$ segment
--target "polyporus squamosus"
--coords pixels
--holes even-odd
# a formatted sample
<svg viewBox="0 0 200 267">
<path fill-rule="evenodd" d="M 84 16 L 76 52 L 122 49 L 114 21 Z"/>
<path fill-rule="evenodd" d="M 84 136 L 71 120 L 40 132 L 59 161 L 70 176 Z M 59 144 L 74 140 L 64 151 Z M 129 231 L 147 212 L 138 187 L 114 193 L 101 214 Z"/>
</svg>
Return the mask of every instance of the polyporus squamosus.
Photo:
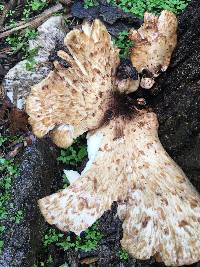
<svg viewBox="0 0 200 267">
<path fill-rule="evenodd" d="M 131 59 L 133 66 L 135 66 L 138 72 L 142 74 L 142 78 L 140 84 L 144 88 L 149 89 L 153 86 L 154 82 L 154 78 L 158 76 L 160 72 L 164 71 L 168 68 L 170 61 L 171 56 L 177 42 L 177 21 L 176 17 L 172 12 L 168 11 L 162 11 L 161 15 L 158 17 L 146 12 L 144 16 L 144 24 L 137 30 L 131 30 L 129 34 L 129 38 L 133 41 L 134 45 L 132 49 L 131 55 Z"/>
<path fill-rule="evenodd" d="M 109 97 L 114 88 L 119 84 L 119 90 L 125 92 L 130 92 L 134 91 L 138 88 L 139 82 L 130 80 L 126 88 L 127 83 L 123 84 L 123 80 L 117 82 L 115 76 L 116 69 L 119 64 L 119 50 L 112 45 L 111 38 L 103 24 L 97 19 L 91 27 L 87 22 L 82 27 L 82 31 L 77 29 L 70 32 L 65 39 L 65 43 L 71 56 L 63 51 L 58 51 L 58 56 L 67 61 L 70 67 L 66 68 L 55 61 L 55 70 L 45 79 L 40 83 L 32 88 L 31 93 L 26 103 L 26 109 L 28 114 L 30 114 L 30 123 L 36 136 L 42 137 L 50 131 L 53 139 L 56 144 L 61 147 L 66 147 L 70 146 L 75 138 L 89 130 L 97 128 L 110 100 Z"/>
<path fill-rule="evenodd" d="M 109 35 L 106 29 L 98 19 L 92 25 L 84 24 L 81 30 L 75 29 L 66 36 L 65 43 L 71 55 L 61 51 L 58 55 L 70 63 L 70 67 L 66 69 L 57 63 L 56 68 L 46 79 L 32 89 L 31 95 L 27 98 L 27 109 L 34 132 L 41 137 L 52 130 L 53 139 L 59 145 L 65 147 L 69 146 L 77 136 L 88 130 L 88 147 L 89 161 L 79 179 L 74 175 L 72 184 L 67 188 L 57 193 L 39 200 L 39 206 L 46 220 L 63 231 L 72 231 L 79 234 L 94 223 L 106 210 L 110 209 L 114 200 L 118 202 L 118 214 L 123 221 L 123 233 L 122 246 L 134 257 L 141 259 L 147 259 L 154 256 L 167 265 L 179 265 L 190 264 L 200 260 L 200 197 L 182 171 L 164 150 L 159 140 L 157 132 L 158 124 L 155 113 L 148 111 L 135 109 L 132 101 L 125 90 L 118 87 L 115 74 L 119 61 L 118 51 L 114 48 Z"/>
</svg>

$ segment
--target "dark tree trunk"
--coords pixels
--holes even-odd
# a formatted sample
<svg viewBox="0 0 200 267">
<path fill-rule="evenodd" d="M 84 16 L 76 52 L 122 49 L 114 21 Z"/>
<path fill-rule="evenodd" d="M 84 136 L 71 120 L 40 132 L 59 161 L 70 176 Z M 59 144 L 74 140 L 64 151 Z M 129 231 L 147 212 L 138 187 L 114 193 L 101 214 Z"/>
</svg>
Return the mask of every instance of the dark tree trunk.
<svg viewBox="0 0 200 267">
<path fill-rule="evenodd" d="M 197 188 L 200 192 L 200 9 L 199 0 L 193 0 L 184 13 L 179 17 L 178 38 L 178 44 L 171 61 L 171 64 L 167 72 L 158 79 L 157 94 L 153 99 L 158 116 L 160 126 L 159 133 L 161 141 L 165 148 L 176 162 L 181 166 L 191 181 Z"/>
</svg>

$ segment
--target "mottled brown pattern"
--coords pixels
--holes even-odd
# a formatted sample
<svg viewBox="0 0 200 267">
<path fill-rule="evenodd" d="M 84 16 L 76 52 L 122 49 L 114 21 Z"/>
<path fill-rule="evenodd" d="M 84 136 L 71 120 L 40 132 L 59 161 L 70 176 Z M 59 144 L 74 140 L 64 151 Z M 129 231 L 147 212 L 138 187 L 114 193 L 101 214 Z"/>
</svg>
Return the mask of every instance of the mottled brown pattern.
<svg viewBox="0 0 200 267">
<path fill-rule="evenodd" d="M 129 37 L 134 43 L 131 54 L 131 60 L 133 64 L 136 68 L 138 72 L 142 74 L 142 78 L 140 84 L 144 88 L 149 89 L 153 86 L 154 82 L 154 77 L 157 77 L 161 72 L 166 70 L 170 62 L 171 56 L 177 42 L 177 36 L 176 32 L 177 28 L 177 20 L 175 15 L 171 12 L 166 10 L 161 13 L 160 17 L 157 17 L 147 12 L 145 13 L 144 18 L 144 23 L 138 30 L 134 30 L 130 31 Z"/>
<path fill-rule="evenodd" d="M 149 216 L 145 217 L 142 221 L 142 227 L 145 228 L 146 227 L 148 223 L 151 218 L 152 217 Z"/>
<path fill-rule="evenodd" d="M 123 238 L 121 242 L 123 247 L 133 256 L 139 259 L 147 259 L 154 255 L 166 264 L 175 266 L 194 263 L 200 259 L 200 200 L 199 196 L 182 171 L 169 156 L 163 148 L 158 138 L 157 131 L 158 124 L 155 114 L 142 111 L 128 123 L 124 123 L 124 119 L 120 117 L 110 121 L 110 123 L 103 126 L 88 136 L 89 138 L 98 134 L 102 134 L 103 138 L 96 157 L 90 168 L 81 178 L 64 190 L 49 197 L 47 203 L 46 198 L 39 200 L 40 208 L 47 221 L 51 224 L 55 224 L 58 228 L 64 231 L 73 231 L 78 234 L 87 228 L 102 215 L 104 211 L 110 209 L 114 200 L 119 202 L 118 214 L 123 221 Z M 116 124 L 123 126 L 124 136 L 114 140 Z M 193 209 L 190 202 L 197 203 L 197 207 Z M 142 147 L 146 148 L 149 143 L 152 145 L 147 149 L 140 150 Z M 143 127 L 138 127 L 140 122 L 144 122 Z M 63 219 L 67 219 L 67 226 Z"/>
<path fill-rule="evenodd" d="M 93 24 L 85 23 L 81 30 L 76 29 L 67 34 L 64 42 L 71 55 L 59 50 L 58 55 L 69 63 L 69 67 L 65 68 L 55 61 L 55 70 L 50 73 L 48 77 L 31 89 L 31 93 L 27 99 L 26 104 L 26 110 L 30 117 L 29 121 L 36 136 L 41 137 L 51 131 L 51 137 L 56 144 L 61 147 L 66 147 L 70 146 L 75 138 L 80 135 L 89 130 L 95 129 L 98 125 L 100 120 L 103 116 L 102 110 L 106 109 L 108 99 L 114 84 L 114 75 L 119 62 L 119 51 L 112 45 L 111 38 L 103 24 L 99 20 L 95 20 Z"/>
<path fill-rule="evenodd" d="M 135 112 L 128 97 L 124 92 L 128 92 L 118 84 L 115 78 L 115 71 L 119 61 L 118 52 L 113 46 L 109 34 L 100 21 L 95 20 L 93 24 L 84 23 L 81 30 L 75 29 L 66 36 L 65 43 L 71 55 L 66 54 L 63 50 L 58 52 L 59 56 L 67 61 L 71 67 L 66 69 L 55 62 L 56 71 L 51 72 L 47 78 L 33 88 L 27 102 L 27 109 L 34 132 L 40 137 L 52 130 L 52 136 L 55 143 L 66 148 L 72 143 L 74 138 L 86 131 L 90 130 L 87 138 L 91 148 L 91 140 L 100 140 L 99 146 L 91 164 L 83 173 L 80 178 L 62 191 L 39 200 L 40 209 L 46 220 L 63 231 L 73 231 L 77 234 L 91 226 L 106 210 L 110 209 L 114 201 L 119 201 L 118 214 L 123 221 L 123 238 L 120 243 L 132 256 L 138 259 L 147 259 L 154 255 L 168 266 L 177 266 L 194 263 L 200 260 L 200 197 L 183 172 L 169 156 L 163 148 L 157 135 L 158 123 L 156 116 L 153 112 L 141 111 Z M 176 19 L 172 13 L 165 11 L 159 19 L 152 15 L 146 14 L 147 27 L 143 26 L 138 32 L 145 30 L 144 34 L 151 36 L 156 27 L 156 43 L 167 49 L 170 42 L 175 46 L 176 40 Z M 158 58 L 154 61 L 149 50 L 144 47 L 133 56 L 142 67 L 146 64 L 145 59 L 149 57 L 149 71 L 156 75 L 162 64 L 162 71 L 168 65 L 171 54 L 167 56 L 161 64 L 159 57 L 162 53 L 156 54 L 155 47 L 149 46 Z M 109 111 L 106 118 L 105 123 L 101 123 L 107 110 Z M 48 85 L 48 89 L 41 89 Z"/>
</svg>

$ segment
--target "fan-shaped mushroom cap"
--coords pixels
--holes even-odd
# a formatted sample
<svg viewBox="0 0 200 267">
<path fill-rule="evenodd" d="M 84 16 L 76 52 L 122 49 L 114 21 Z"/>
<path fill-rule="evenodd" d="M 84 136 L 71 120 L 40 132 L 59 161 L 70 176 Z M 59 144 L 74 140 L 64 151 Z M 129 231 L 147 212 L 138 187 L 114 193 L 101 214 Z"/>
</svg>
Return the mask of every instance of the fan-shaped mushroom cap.
<svg viewBox="0 0 200 267">
<path fill-rule="evenodd" d="M 53 129 L 52 136 L 55 142 L 60 146 L 64 147 L 70 145 L 73 139 L 87 130 L 96 128 L 106 109 L 109 94 L 113 89 L 115 80 L 114 75 L 119 62 L 119 51 L 113 45 L 110 36 L 105 27 L 99 20 L 95 20 L 93 24 L 85 23 L 82 27 L 82 31 L 77 29 L 68 33 L 65 39 L 65 43 L 70 55 L 62 51 L 58 51 L 58 55 L 69 64 L 68 68 L 63 67 L 57 62 L 55 62 L 55 70 L 43 81 L 32 88 L 31 93 L 27 99 L 26 104 L 26 110 L 30 117 L 29 121 L 32 126 L 34 132 L 38 137 L 42 137 Z"/>
<path fill-rule="evenodd" d="M 161 16 L 157 17 L 147 12 L 145 13 L 144 18 L 144 23 L 138 30 L 134 30 L 130 31 L 129 37 L 134 43 L 131 54 L 131 59 L 133 66 L 135 66 L 138 72 L 141 73 L 146 69 L 150 73 L 150 77 L 145 77 L 152 80 L 159 75 L 160 71 L 165 71 L 169 65 L 172 53 L 176 45 L 177 41 L 177 33 L 176 35 L 177 27 L 177 20 L 175 15 L 172 12 L 164 10 L 166 11 L 162 11 Z M 141 81 L 141 86 L 149 90 L 150 82 L 148 81 Z M 153 80 L 151 84 L 153 85 Z"/>
<path fill-rule="evenodd" d="M 43 199 L 39 201 L 40 208 L 45 218 L 50 224 L 54 224 L 63 231 L 73 231 L 78 234 L 86 229 L 100 217 L 104 211 L 110 209 L 113 201 L 117 201 L 122 208 L 118 210 L 118 214 L 124 220 L 122 246 L 133 256 L 139 259 L 147 259 L 155 255 L 161 259 L 166 265 L 179 265 L 190 264 L 200 260 L 200 200 L 199 196 L 182 171 L 163 149 L 157 135 L 158 122 L 154 113 L 142 112 L 129 121 L 122 118 L 111 120 L 109 124 L 88 135 L 88 141 L 92 149 L 90 139 L 93 138 L 98 146 L 93 161 L 81 177 L 66 189 Z"/>
</svg>

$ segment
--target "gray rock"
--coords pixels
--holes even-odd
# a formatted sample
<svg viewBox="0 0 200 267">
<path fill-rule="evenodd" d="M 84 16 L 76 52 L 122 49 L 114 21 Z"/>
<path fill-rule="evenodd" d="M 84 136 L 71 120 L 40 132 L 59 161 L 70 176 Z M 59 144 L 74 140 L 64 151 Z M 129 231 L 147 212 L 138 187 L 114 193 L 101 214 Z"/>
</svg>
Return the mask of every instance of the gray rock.
<svg viewBox="0 0 200 267">
<path fill-rule="evenodd" d="M 24 109 L 25 100 L 26 96 L 30 93 L 31 86 L 39 82 L 48 75 L 52 68 L 52 64 L 48 60 L 50 53 L 55 50 L 56 46 L 63 44 L 64 38 L 66 34 L 64 24 L 64 19 L 60 16 L 54 16 L 50 18 L 39 27 L 38 30 L 39 36 L 34 40 L 29 40 L 29 49 L 39 48 L 38 55 L 34 57 L 36 64 L 34 71 L 27 71 L 26 66 L 27 60 L 24 60 L 15 65 L 6 75 L 2 83 L 4 89 L 7 95 L 11 101 L 15 105 L 20 109 Z"/>
<path fill-rule="evenodd" d="M 13 186 L 12 193 L 13 199 L 11 203 L 14 204 L 16 210 L 22 210 L 23 214 L 23 218 L 19 224 L 9 221 L 5 222 L 6 230 L 4 238 L 3 236 L 4 244 L 4 249 L 0 257 L 0 267 L 31 267 L 35 262 L 42 245 L 42 240 L 47 225 L 46 224 L 41 214 L 37 205 L 37 200 L 51 193 L 51 189 L 54 178 L 58 176 L 58 171 L 55 158 L 56 152 L 54 149 L 42 141 L 37 140 L 32 146 L 26 148 L 22 156 L 20 166 L 20 174 L 13 182 Z M 10 213 L 14 212 L 12 209 Z"/>
<path fill-rule="evenodd" d="M 32 86 L 40 81 L 47 76 L 51 69 L 51 66 L 44 66 L 36 67 L 35 71 L 34 72 L 26 70 L 26 60 L 24 60 L 20 62 L 8 72 L 3 81 L 3 86 L 6 94 L 14 105 L 18 107 L 19 109 L 23 109 L 25 104 L 25 100 L 30 91 L 31 87 Z"/>
<path fill-rule="evenodd" d="M 55 50 L 56 46 L 58 45 L 62 45 L 66 34 L 64 23 L 64 20 L 62 16 L 54 16 L 50 18 L 39 27 L 38 26 L 38 30 L 39 36 L 35 39 L 37 40 L 30 40 L 29 44 L 29 48 L 32 49 L 37 48 L 35 47 L 40 47 L 38 54 L 35 58 L 38 62 L 43 62 L 48 61 L 48 58 L 51 52 L 51 51 Z"/>
</svg>

